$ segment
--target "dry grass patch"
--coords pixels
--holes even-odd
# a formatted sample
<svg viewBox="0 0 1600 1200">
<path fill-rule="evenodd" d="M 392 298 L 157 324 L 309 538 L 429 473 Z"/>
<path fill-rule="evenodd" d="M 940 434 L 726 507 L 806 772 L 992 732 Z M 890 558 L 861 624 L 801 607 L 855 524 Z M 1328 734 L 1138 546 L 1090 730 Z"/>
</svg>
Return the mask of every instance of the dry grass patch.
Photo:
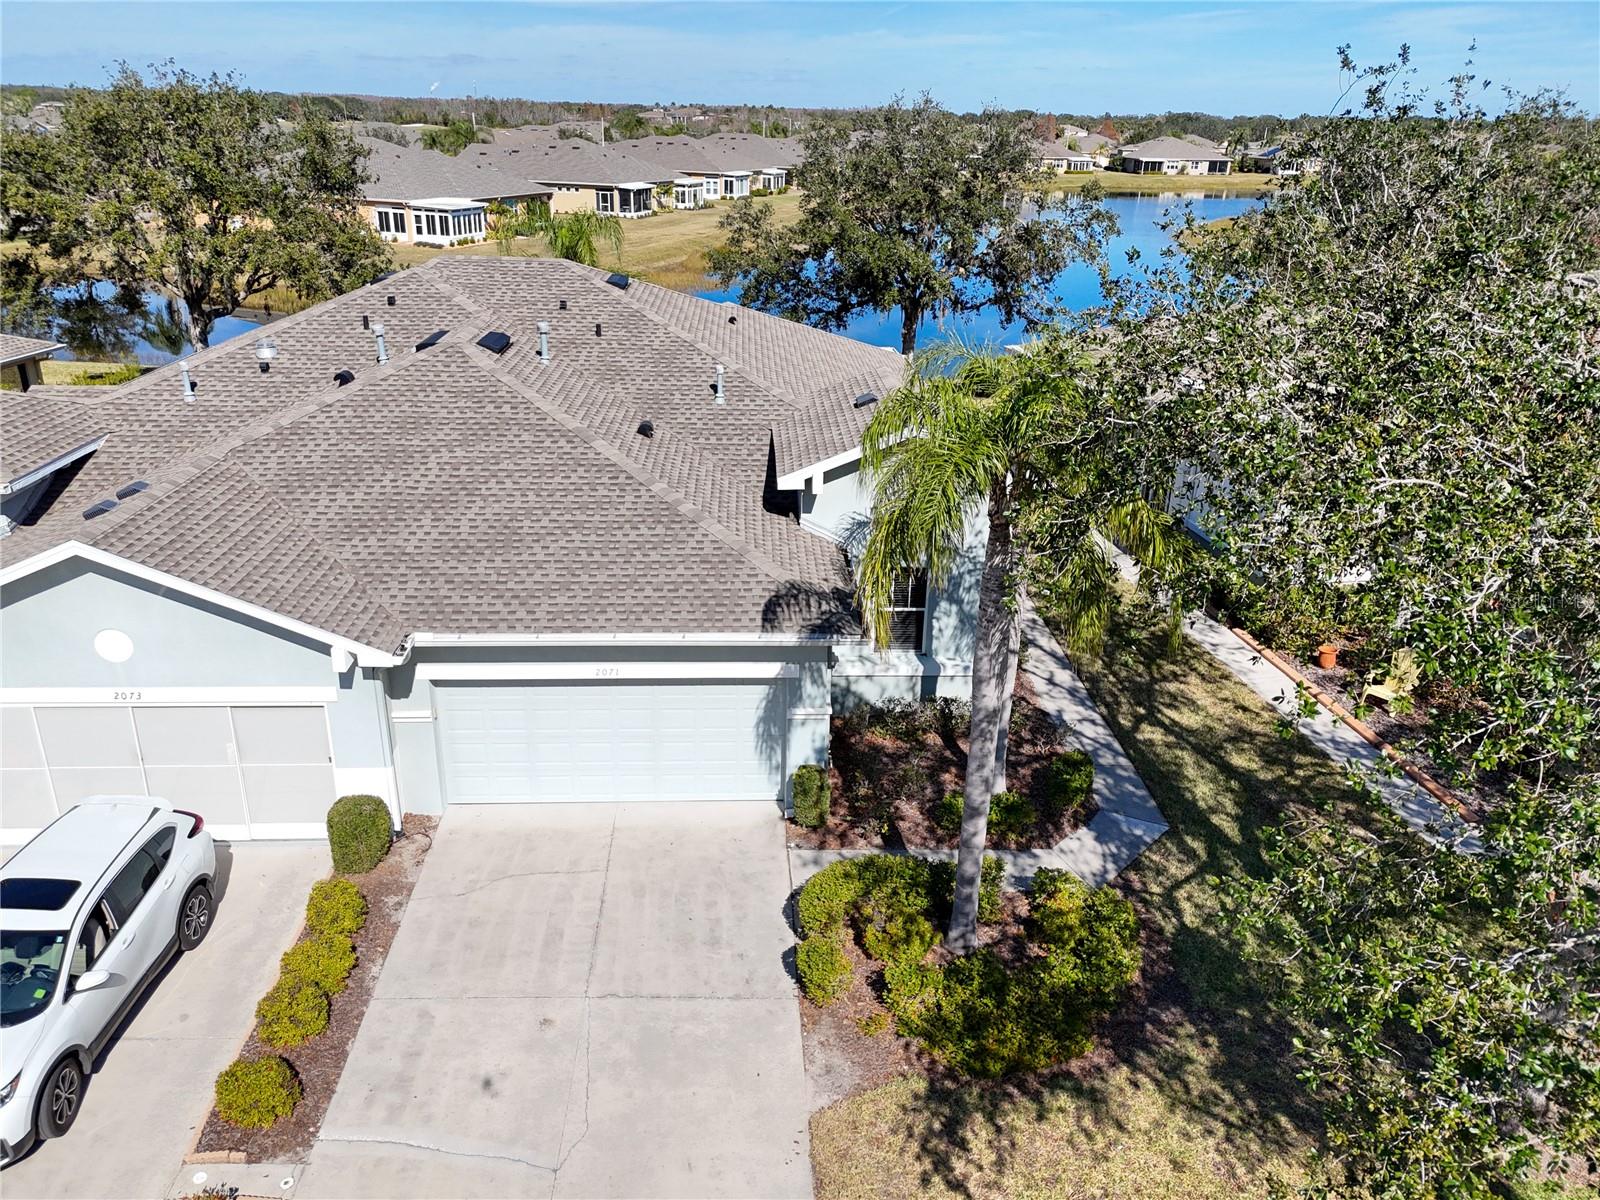
<svg viewBox="0 0 1600 1200">
<path fill-rule="evenodd" d="M 1079 191 L 1091 182 L 1096 183 L 1109 195 L 1128 194 L 1152 194 L 1223 191 L 1240 195 L 1263 195 L 1276 190 L 1280 182 L 1278 177 L 1267 174 L 1237 172 L 1224 176 L 1190 175 L 1143 175 L 1120 171 L 1095 171 L 1046 176 L 1037 182 L 1048 191 Z"/>
</svg>

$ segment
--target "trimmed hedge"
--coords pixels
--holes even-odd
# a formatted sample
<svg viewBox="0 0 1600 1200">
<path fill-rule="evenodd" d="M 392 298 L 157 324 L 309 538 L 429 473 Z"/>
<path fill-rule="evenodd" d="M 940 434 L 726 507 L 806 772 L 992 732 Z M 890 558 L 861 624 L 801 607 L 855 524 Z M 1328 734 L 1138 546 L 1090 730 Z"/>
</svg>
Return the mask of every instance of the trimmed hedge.
<svg viewBox="0 0 1600 1200">
<path fill-rule="evenodd" d="M 804 764 L 796 768 L 791 783 L 794 817 L 795 823 L 808 828 L 820 828 L 826 823 L 829 813 L 831 797 L 831 785 L 827 771 L 822 767 L 811 764 Z"/>
<path fill-rule="evenodd" d="M 796 965 L 802 987 L 808 999 L 819 1006 L 827 1006 L 848 990 L 851 979 L 851 967 L 841 939 L 823 932 L 801 941 L 796 954 Z"/>
<path fill-rule="evenodd" d="M 238 1127 L 257 1129 L 269 1127 L 292 1113 L 302 1096 L 301 1086 L 288 1062 L 277 1055 L 250 1060 L 238 1059 L 218 1075 L 214 1089 L 216 1112 L 223 1120 Z"/>
<path fill-rule="evenodd" d="M 355 937 L 364 926 L 369 906 L 360 889 L 351 881 L 343 879 L 328 879 L 320 881 L 313 886 L 306 906 L 306 926 L 310 934 Z"/>
<path fill-rule="evenodd" d="M 257 1003 L 257 1035 L 265 1044 L 281 1049 L 297 1046 L 324 1031 L 329 1023 L 329 999 L 327 993 L 314 983 L 283 975 L 270 991 Z"/>
<path fill-rule="evenodd" d="M 342 991 L 357 960 L 354 943 L 347 934 L 317 934 L 304 939 L 285 952 L 281 959 L 281 984 L 308 984 L 316 987 L 330 997 Z"/>
<path fill-rule="evenodd" d="M 1041 790 L 1043 816 L 1052 821 L 1070 810 L 1086 807 L 1092 795 L 1094 775 L 1094 763 L 1084 751 L 1074 749 L 1055 756 L 1044 769 L 1044 778 Z"/>
<path fill-rule="evenodd" d="M 987 829 L 990 836 L 1009 837 L 1021 835 L 1034 826 L 1037 816 L 1033 801 L 1025 795 L 1012 791 L 996 792 L 991 799 Z M 934 807 L 933 820 L 936 826 L 949 833 L 958 833 L 962 824 L 965 799 L 962 791 L 952 791 L 944 794 Z"/>
<path fill-rule="evenodd" d="M 366 873 L 376 867 L 388 851 L 392 839 L 391 815 L 383 799 L 369 795 L 349 795 L 339 799 L 330 807 L 327 817 L 327 827 L 334 870 L 344 874 Z"/>
</svg>

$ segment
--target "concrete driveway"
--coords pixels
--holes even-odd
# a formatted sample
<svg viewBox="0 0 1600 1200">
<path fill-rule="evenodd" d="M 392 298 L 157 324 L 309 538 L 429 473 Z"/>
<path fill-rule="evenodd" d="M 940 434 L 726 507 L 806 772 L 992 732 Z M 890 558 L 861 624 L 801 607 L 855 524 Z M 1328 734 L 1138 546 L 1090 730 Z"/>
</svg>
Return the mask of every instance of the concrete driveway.
<svg viewBox="0 0 1600 1200">
<path fill-rule="evenodd" d="M 229 847 L 219 843 L 216 920 L 205 942 L 196 951 L 176 956 L 126 1021 L 89 1080 L 78 1119 L 66 1137 L 45 1142 L 0 1175 L 0 1192 L 9 1200 L 38 1197 L 151 1198 L 165 1195 L 198 1127 L 210 1110 L 214 1078 L 236 1055 L 253 1022 L 253 1006 L 277 975 L 279 957 L 298 929 L 310 885 L 330 870 L 327 846 L 320 843 L 246 843 Z"/>
<path fill-rule="evenodd" d="M 794 988 L 785 965 L 793 940 L 783 912 L 789 886 L 781 824 L 775 808 L 752 803 L 452 807 L 442 822 L 295 1198 L 363 1196 L 784 1197 L 811 1195 L 805 1077 Z"/>
</svg>

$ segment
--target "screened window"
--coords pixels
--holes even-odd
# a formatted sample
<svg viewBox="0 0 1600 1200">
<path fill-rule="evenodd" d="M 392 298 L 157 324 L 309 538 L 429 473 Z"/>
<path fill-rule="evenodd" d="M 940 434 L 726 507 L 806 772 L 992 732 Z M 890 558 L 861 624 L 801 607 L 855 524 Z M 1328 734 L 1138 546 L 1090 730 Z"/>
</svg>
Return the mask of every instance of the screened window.
<svg viewBox="0 0 1600 1200">
<path fill-rule="evenodd" d="M 608 189 L 602 189 L 595 192 L 597 212 L 610 213 L 615 211 L 615 192 Z"/>
<path fill-rule="evenodd" d="M 912 650 L 920 653 L 923 649 L 927 607 L 927 576 L 920 573 L 908 580 L 897 583 L 892 588 L 888 607 L 889 645 L 894 648 Z"/>
</svg>

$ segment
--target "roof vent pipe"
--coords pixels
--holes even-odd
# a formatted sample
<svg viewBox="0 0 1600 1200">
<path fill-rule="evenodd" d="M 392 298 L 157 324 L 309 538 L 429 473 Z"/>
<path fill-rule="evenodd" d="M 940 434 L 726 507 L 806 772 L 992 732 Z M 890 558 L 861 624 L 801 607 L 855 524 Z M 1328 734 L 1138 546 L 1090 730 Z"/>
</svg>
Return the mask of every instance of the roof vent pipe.
<svg viewBox="0 0 1600 1200">
<path fill-rule="evenodd" d="M 195 385 L 190 376 L 187 359 L 179 361 L 179 366 L 183 395 L 183 399 L 187 402 L 194 402 Z"/>
<path fill-rule="evenodd" d="M 725 368 L 723 364 L 717 363 L 715 367 L 715 377 L 712 389 L 715 403 L 720 405 L 725 403 L 724 384 Z"/>
<path fill-rule="evenodd" d="M 381 365 L 389 361 L 385 337 L 386 331 L 383 322 L 373 323 L 372 330 L 375 339 L 376 353 L 376 362 Z"/>
<path fill-rule="evenodd" d="M 546 321 L 539 321 L 536 326 L 538 335 L 538 358 L 543 362 L 548 362 L 550 358 L 549 336 L 550 332 L 550 324 Z"/>
</svg>

